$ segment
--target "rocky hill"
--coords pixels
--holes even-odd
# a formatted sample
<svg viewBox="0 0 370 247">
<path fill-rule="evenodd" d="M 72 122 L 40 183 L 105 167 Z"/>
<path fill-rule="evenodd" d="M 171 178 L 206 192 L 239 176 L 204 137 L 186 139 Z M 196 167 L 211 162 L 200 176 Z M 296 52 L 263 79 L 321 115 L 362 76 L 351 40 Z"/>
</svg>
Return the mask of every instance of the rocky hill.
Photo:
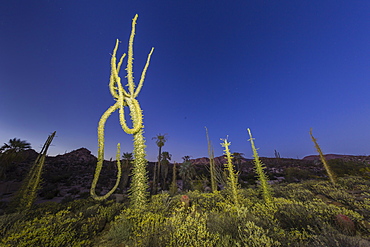
<svg viewBox="0 0 370 247">
<path fill-rule="evenodd" d="M 54 199 L 55 201 L 70 200 L 77 198 L 86 197 L 89 195 L 89 191 L 95 170 L 97 159 L 91 152 L 85 148 L 81 148 L 62 155 L 46 158 L 42 178 L 42 188 L 39 192 L 39 197 L 38 202 Z M 13 164 L 7 172 L 6 179 L 0 180 L 0 201 L 8 201 L 19 188 L 23 179 L 24 179 L 38 155 L 39 154 L 31 149 L 24 152 L 25 159 L 21 163 Z M 115 163 L 110 161 L 105 161 L 99 181 L 98 190 L 103 192 L 109 190 L 113 185 L 115 181 L 116 173 Z"/>
<path fill-rule="evenodd" d="M 71 152 L 51 157 L 46 158 L 44 169 L 42 176 L 42 188 L 39 192 L 39 197 L 37 202 L 42 202 L 46 200 L 65 201 L 88 197 L 97 161 L 97 159 L 87 148 L 81 148 Z M 316 155 L 310 155 L 301 160 L 297 159 L 273 158 L 261 158 L 262 162 L 266 165 L 266 170 L 271 180 L 283 179 L 287 169 L 292 168 L 306 171 L 315 176 L 324 176 L 323 167 L 317 160 L 320 158 Z M 9 200 L 19 188 L 22 180 L 27 174 L 38 154 L 35 150 L 30 149 L 24 152 L 24 160 L 12 165 L 6 174 L 6 179 L 0 180 L 0 203 Z M 104 161 L 104 167 L 98 182 L 97 191 L 104 194 L 114 186 L 117 169 L 114 161 Z M 255 180 L 254 165 L 252 160 L 243 158 L 241 163 L 237 168 L 240 173 L 240 178 L 247 183 Z M 198 177 L 208 177 L 208 171 L 209 159 L 205 157 L 190 160 L 194 166 Z M 370 156 L 361 156 L 339 155 L 330 154 L 326 156 L 328 160 L 338 158 L 346 160 L 366 162 L 370 164 Z M 215 165 L 222 170 L 226 160 L 223 156 L 215 157 Z M 148 168 L 148 177 L 152 179 L 154 163 L 149 161 Z M 170 164 L 168 177 L 172 178 L 172 164 Z M 124 191 L 117 191 L 121 193 Z"/>
</svg>

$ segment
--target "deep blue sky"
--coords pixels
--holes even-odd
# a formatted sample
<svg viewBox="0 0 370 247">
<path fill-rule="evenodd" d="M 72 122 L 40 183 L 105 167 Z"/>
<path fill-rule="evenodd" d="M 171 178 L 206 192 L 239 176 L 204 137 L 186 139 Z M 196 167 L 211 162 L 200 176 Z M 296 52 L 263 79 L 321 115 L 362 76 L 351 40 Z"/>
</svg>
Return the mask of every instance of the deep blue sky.
<svg viewBox="0 0 370 247">
<path fill-rule="evenodd" d="M 204 125 L 208 127 L 216 156 L 222 155 L 221 139 L 228 135 L 232 152 L 243 152 L 248 159 L 252 156 L 246 128 L 251 129 L 261 156 L 273 157 L 275 148 L 282 157 L 300 158 L 316 153 L 309 134 L 310 127 L 325 153 L 370 155 L 370 1 L 314 1 L 251 1 L 247 0 L 215 1 L 74 1 L 15 0 L 3 1 L 0 7 L 0 144 L 14 137 L 29 141 L 38 152 L 51 132 L 58 131 L 49 155 L 62 154 L 84 146 L 97 155 L 97 124 L 101 115 L 114 101 L 109 92 L 110 56 L 117 38 L 122 41 L 118 54 L 126 52 L 133 16 L 139 14 L 134 46 L 134 69 L 138 80 L 151 46 L 155 48 L 143 88 L 138 98 L 143 110 L 148 160 L 154 161 L 158 153 L 153 137 L 160 133 L 167 133 L 168 139 L 163 149 L 173 154 L 173 160 L 180 162 L 182 156 L 189 155 L 195 158 L 208 156 Z M 118 113 L 109 118 L 106 130 L 106 159 L 115 156 L 116 142 L 121 142 L 123 152 L 132 152 L 132 136 L 125 134 L 119 126 Z"/>
</svg>

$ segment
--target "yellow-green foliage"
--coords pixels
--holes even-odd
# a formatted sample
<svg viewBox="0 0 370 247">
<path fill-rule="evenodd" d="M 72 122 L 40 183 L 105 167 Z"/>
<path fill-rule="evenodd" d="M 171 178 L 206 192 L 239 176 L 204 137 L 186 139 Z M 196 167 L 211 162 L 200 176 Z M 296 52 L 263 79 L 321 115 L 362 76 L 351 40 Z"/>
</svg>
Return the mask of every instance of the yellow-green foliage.
<svg viewBox="0 0 370 247">
<path fill-rule="evenodd" d="M 281 246 L 280 242 L 274 240 L 268 236 L 267 235 L 268 231 L 267 231 L 261 227 L 257 226 L 253 221 L 248 221 L 243 224 L 238 226 L 239 232 L 240 237 L 244 246 L 253 247 L 259 247 L 263 246 L 266 247 Z"/>
<path fill-rule="evenodd" d="M 5 238 L 1 242 L 1 246 L 7 246 L 11 247 L 15 246 L 19 247 L 40 246 L 48 247 L 63 246 L 85 246 L 91 242 L 88 240 L 79 240 L 77 229 L 74 227 L 76 223 L 82 219 L 82 215 L 72 216 L 71 215 L 69 210 L 63 210 L 54 215 L 48 213 L 44 216 L 27 221 L 20 221 L 14 225 L 12 230 L 10 230 Z"/>
<path fill-rule="evenodd" d="M 123 211 L 121 215 L 117 217 L 106 239 L 113 244 L 125 244 L 129 246 L 184 246 L 205 246 L 203 247 L 213 246 L 219 240 L 219 235 L 210 233 L 207 229 L 207 215 L 197 212 L 194 205 L 188 209 L 182 206 L 179 206 L 172 211 L 172 214 L 166 215 L 159 212 L 146 211 L 129 208 Z"/>
<path fill-rule="evenodd" d="M 335 201 L 349 206 L 353 204 L 355 200 L 354 197 L 345 190 L 339 187 L 333 187 L 331 183 L 330 185 L 329 183 L 324 181 L 320 181 L 310 186 L 312 190 L 313 191 L 317 194 L 321 194 L 326 196 Z"/>
<path fill-rule="evenodd" d="M 126 216 L 133 226 L 132 231 L 130 238 L 136 246 L 163 246 L 163 240 L 160 236 L 164 226 L 165 222 L 165 217 L 161 214 L 149 212 L 143 212 L 142 210 L 132 209 L 128 209 L 126 212 Z"/>
<path fill-rule="evenodd" d="M 122 209 L 122 204 L 110 202 L 96 204 L 96 201 L 88 200 L 77 200 L 71 203 L 67 203 L 72 206 L 66 207 L 67 205 L 46 203 L 36 205 L 33 210 L 22 213 L 18 213 L 0 216 L 0 246 L 79 246 L 90 246 L 93 238 L 103 230 L 108 222 L 113 220 L 115 215 Z"/>
<path fill-rule="evenodd" d="M 5 214 L 0 216 L 0 239 L 3 238 L 6 233 L 7 232 L 8 232 L 17 221 L 21 220 L 25 217 L 26 213 L 25 211 L 21 212 L 17 212 L 9 214 Z"/>
<path fill-rule="evenodd" d="M 276 212 L 280 211 L 284 208 L 290 207 L 286 212 L 285 216 L 289 216 L 294 217 L 297 215 L 297 211 L 300 211 L 299 215 L 300 220 L 303 220 L 303 218 L 314 219 L 317 224 L 318 221 L 323 222 L 331 222 L 336 215 L 341 214 L 346 215 L 354 221 L 361 221 L 364 217 L 357 212 L 343 207 L 339 207 L 331 204 L 327 204 L 319 199 L 315 198 L 311 201 L 307 202 L 303 202 L 299 201 L 286 199 L 282 198 L 276 198 L 276 204 L 278 209 Z M 294 224 L 300 224 L 295 220 L 290 221 Z M 293 205 L 292 208 L 288 205 Z"/>
<path fill-rule="evenodd" d="M 148 206 L 148 210 L 150 210 L 150 212 L 162 214 L 167 215 L 169 215 L 172 210 L 179 205 L 180 200 L 176 197 L 171 197 L 169 193 L 162 193 L 155 195 L 151 196 L 151 200 L 149 205 Z"/>
<path fill-rule="evenodd" d="M 223 207 L 224 203 L 229 203 L 229 201 L 224 198 L 220 191 L 216 191 L 212 193 L 199 193 L 199 191 L 191 191 L 187 193 L 187 194 L 191 200 L 192 205 L 195 205 L 199 210 L 210 212 L 210 211 L 219 210 Z"/>
<path fill-rule="evenodd" d="M 277 185 L 274 187 L 274 191 L 275 197 L 283 197 L 289 199 L 294 199 L 299 200 L 304 202 L 306 201 L 310 201 L 314 198 L 314 194 L 311 191 L 304 187 L 304 185 L 297 183 L 293 183 L 291 184 Z"/>
<path fill-rule="evenodd" d="M 310 134 L 311 138 L 314 143 L 316 149 L 319 154 L 321 160 L 327 173 L 332 184 L 335 185 L 336 183 L 336 179 L 334 174 L 331 170 L 330 167 L 327 162 L 319 145 L 314 137 L 312 133 L 312 129 L 310 129 Z"/>
<path fill-rule="evenodd" d="M 177 209 L 169 219 L 167 223 L 170 228 L 170 233 L 169 246 L 179 247 L 188 246 L 193 246 L 206 247 L 213 246 L 216 244 L 220 237 L 218 234 L 214 234 L 209 232 L 207 228 L 207 215 L 198 213 L 194 205 L 190 208 L 190 213 L 182 207 Z"/>
<path fill-rule="evenodd" d="M 337 182 L 338 184 L 339 185 L 345 189 L 350 190 L 370 190 L 370 180 L 368 180 L 358 176 L 348 176 L 344 177 L 338 178 Z"/>
<path fill-rule="evenodd" d="M 271 193 L 271 188 L 268 182 L 267 176 L 264 171 L 264 167 L 262 162 L 260 160 L 256 149 L 254 143 L 250 129 L 248 127 L 248 131 L 250 138 L 249 140 L 251 143 L 253 154 L 256 172 L 259 178 L 261 190 L 262 190 L 262 195 L 266 203 L 272 203 L 273 199 Z"/>
<path fill-rule="evenodd" d="M 139 102 L 136 98 L 140 92 L 144 82 L 145 76 L 150 60 L 154 48 L 152 48 L 148 56 L 147 61 L 143 70 L 141 76 L 138 86 L 135 88 L 133 73 L 133 45 L 135 33 L 135 26 L 138 15 L 135 15 L 132 24 L 132 31 L 129 39 L 128 52 L 128 57 L 126 71 L 127 71 L 128 91 L 124 89 L 119 74 L 123 60 L 127 54 L 123 54 L 118 63 L 116 57 L 119 41 L 117 39 L 111 60 L 111 73 L 109 87 L 111 93 L 116 103 L 108 108 L 106 112 L 102 116 L 99 122 L 98 129 L 98 161 L 90 193 L 94 199 L 103 200 L 107 198 L 115 191 L 118 186 L 121 175 L 120 154 L 120 144 L 117 145 L 117 179 L 113 189 L 103 196 L 97 196 L 95 190 L 103 164 L 104 158 L 104 127 L 107 120 L 110 115 L 117 110 L 119 110 L 119 118 L 122 129 L 128 134 L 133 134 L 134 149 L 133 153 L 135 158 L 134 162 L 132 180 L 130 187 L 131 199 L 133 207 L 143 207 L 146 203 L 147 194 L 146 190 L 148 186 L 147 183 L 147 173 L 146 168 L 147 162 L 145 158 L 145 140 L 143 136 L 143 117 Z M 129 108 L 132 122 L 132 128 L 129 128 L 126 123 L 124 111 L 125 106 Z"/>
<path fill-rule="evenodd" d="M 258 193 L 253 193 L 253 189 L 241 190 L 246 197 L 239 201 L 239 207 L 230 202 L 229 194 L 225 190 L 213 193 L 201 193 L 197 191 L 189 191 L 186 195 L 189 199 L 190 206 L 186 206 L 186 202 L 180 200 L 185 195 L 178 195 L 171 197 L 167 192 L 153 196 L 144 210 L 130 207 L 124 210 L 110 225 L 110 229 L 102 241 L 96 242 L 94 246 L 220 246 L 224 247 L 233 246 L 331 246 L 324 243 L 337 242 L 343 246 L 359 246 L 357 245 L 344 245 L 357 241 L 362 238 L 368 238 L 370 231 L 366 230 L 366 203 L 370 203 L 365 200 L 358 204 L 351 205 L 354 209 L 327 203 L 318 198 L 309 189 L 314 189 L 313 184 L 308 182 L 301 184 L 292 184 L 285 188 L 276 189 L 278 196 L 274 198 L 274 203 L 265 203 L 263 199 L 259 198 Z M 86 225 L 95 225 L 110 217 L 102 215 L 113 215 L 110 209 L 94 205 L 87 208 L 82 215 L 92 215 L 85 219 Z M 350 236 L 339 234 L 340 229 L 335 221 L 335 217 L 340 214 L 348 216 L 355 224 L 358 237 L 354 238 Z M 346 184 L 355 187 L 358 180 L 361 186 L 365 181 L 352 178 Z M 98 230 L 81 227 L 83 232 L 101 232 Z M 324 182 L 329 185 L 321 193 L 330 194 L 329 182 Z M 323 185 L 319 182 L 319 188 Z"/>
<path fill-rule="evenodd" d="M 226 140 L 228 139 L 220 139 L 224 142 L 220 144 L 225 148 L 225 153 L 227 161 L 227 164 L 225 164 L 225 169 L 227 170 L 228 174 L 227 190 L 229 191 L 231 198 L 232 202 L 237 206 L 239 206 L 238 184 L 237 180 L 238 176 L 238 175 L 234 170 L 234 166 L 232 162 L 232 156 L 230 152 L 229 147 L 231 143 Z"/>
</svg>

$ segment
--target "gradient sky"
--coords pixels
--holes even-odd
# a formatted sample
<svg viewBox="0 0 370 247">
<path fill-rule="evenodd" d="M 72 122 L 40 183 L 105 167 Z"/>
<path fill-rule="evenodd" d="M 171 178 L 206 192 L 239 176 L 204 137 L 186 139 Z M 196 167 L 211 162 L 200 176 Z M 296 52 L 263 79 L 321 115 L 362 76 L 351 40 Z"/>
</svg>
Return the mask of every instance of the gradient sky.
<svg viewBox="0 0 370 247">
<path fill-rule="evenodd" d="M 117 38 L 122 41 L 118 54 L 126 52 L 133 16 L 139 14 L 134 46 L 134 72 L 138 80 L 151 47 L 155 48 L 143 88 L 138 98 L 143 110 L 148 160 L 155 161 L 158 149 L 152 137 L 160 133 L 167 133 L 168 140 L 162 150 L 173 154 L 173 160 L 179 162 L 185 154 L 196 158 L 208 156 L 205 129 L 207 125 L 216 156 L 223 154 L 220 138 L 229 137 L 231 151 L 244 153 L 249 159 L 252 155 L 246 128 L 251 128 L 260 156 L 273 157 L 275 148 L 282 157 L 299 158 L 316 153 L 308 133 L 311 127 L 324 153 L 370 155 L 370 1 L 322 1 L 261 1 L 238 0 L 228 1 L 179 1 L 131 1 L 14 0 L 2 2 L 0 8 L 0 144 L 14 137 L 29 141 L 38 152 L 50 133 L 57 130 L 57 136 L 49 150 L 49 155 L 62 154 L 83 147 L 97 154 L 97 125 L 102 113 L 115 102 L 109 92 L 110 56 Z M 106 128 L 106 159 L 115 156 L 117 142 L 121 142 L 122 152 L 132 152 L 132 137 L 121 130 L 117 113 L 109 118 Z M 121 78 L 126 77 L 122 69 Z"/>
</svg>

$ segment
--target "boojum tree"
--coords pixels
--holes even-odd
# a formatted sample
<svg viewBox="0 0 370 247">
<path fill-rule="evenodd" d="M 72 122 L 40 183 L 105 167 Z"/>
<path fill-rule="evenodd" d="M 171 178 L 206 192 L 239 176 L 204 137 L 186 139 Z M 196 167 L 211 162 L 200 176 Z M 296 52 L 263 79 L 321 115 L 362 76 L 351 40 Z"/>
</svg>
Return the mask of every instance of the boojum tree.
<svg viewBox="0 0 370 247">
<path fill-rule="evenodd" d="M 225 148 L 224 153 L 226 157 L 227 163 L 225 164 L 225 168 L 228 172 L 227 189 L 229 193 L 232 202 L 238 207 L 240 206 L 239 201 L 238 189 L 239 187 L 237 180 L 238 176 L 238 172 L 235 172 L 234 166 L 232 162 L 232 158 L 233 158 L 231 153 L 229 147 L 231 143 L 227 141 L 227 137 L 226 139 L 221 139 L 222 141 L 221 146 Z"/>
<path fill-rule="evenodd" d="M 252 148 L 255 166 L 255 170 L 259 179 L 260 183 L 260 187 L 264 201 L 269 204 L 273 203 L 272 190 L 269 184 L 268 183 L 268 178 L 264 171 L 264 165 L 261 161 L 258 154 L 257 149 L 255 146 L 254 142 L 254 138 L 252 136 L 250 129 L 248 128 L 247 130 L 250 137 L 249 141 L 251 142 L 251 146 Z"/>
<path fill-rule="evenodd" d="M 146 168 L 147 164 L 145 149 L 145 140 L 143 134 L 143 114 L 138 100 L 136 99 L 142 88 L 146 73 L 154 49 L 153 47 L 148 55 L 146 63 L 143 69 L 139 83 L 136 88 L 133 75 L 133 45 L 135 33 L 135 27 L 138 16 L 136 14 L 132 21 L 132 28 L 128 46 L 128 54 L 126 71 L 127 85 L 127 91 L 122 85 L 119 73 L 126 54 L 122 55 L 118 63 L 116 56 L 119 42 L 118 38 L 111 58 L 111 72 L 109 86 L 110 92 L 116 102 L 103 113 L 98 125 L 98 160 L 90 192 L 91 196 L 97 200 L 103 200 L 109 197 L 117 188 L 119 184 L 121 175 L 120 152 L 120 144 L 117 145 L 117 179 L 115 185 L 106 195 L 100 196 L 96 195 L 96 187 L 102 167 L 104 159 L 104 129 L 106 121 L 111 114 L 119 109 L 119 118 L 120 124 L 124 132 L 133 136 L 134 151 L 133 149 L 134 159 L 132 181 L 130 187 L 130 198 L 132 206 L 136 208 L 140 208 L 146 204 L 147 196 L 148 181 Z M 129 128 L 126 122 L 124 110 L 128 106 L 132 123 L 132 128 Z"/>
<path fill-rule="evenodd" d="M 313 136 L 312 131 L 312 127 L 310 130 L 310 134 L 311 138 L 314 143 L 316 149 L 319 154 L 320 158 L 329 177 L 330 181 L 333 185 L 336 185 L 336 179 L 334 174 L 331 170 L 322 151 L 318 143 L 317 142 L 316 138 Z"/>
</svg>

